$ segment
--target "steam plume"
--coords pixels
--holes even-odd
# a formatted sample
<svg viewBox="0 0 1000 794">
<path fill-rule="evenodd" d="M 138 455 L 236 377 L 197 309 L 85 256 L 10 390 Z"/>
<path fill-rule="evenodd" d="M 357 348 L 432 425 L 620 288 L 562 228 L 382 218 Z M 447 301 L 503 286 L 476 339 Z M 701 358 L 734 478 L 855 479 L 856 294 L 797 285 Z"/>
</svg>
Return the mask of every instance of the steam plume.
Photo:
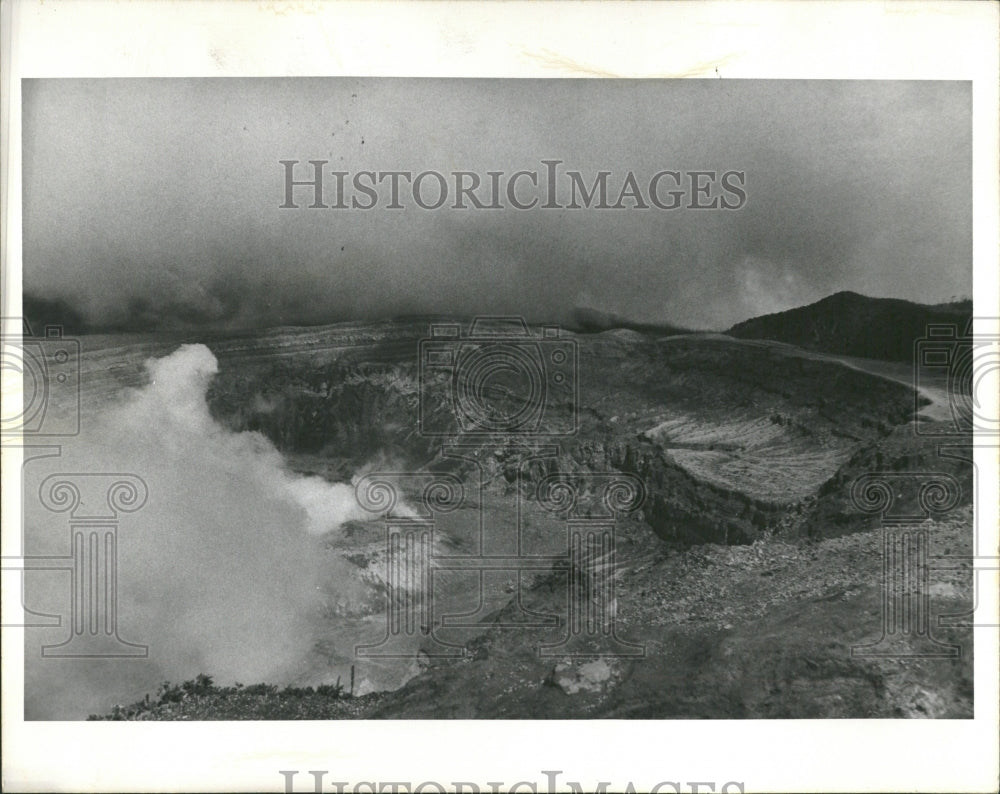
<svg viewBox="0 0 1000 794">
<path fill-rule="evenodd" d="M 119 535 L 119 623 L 121 638 L 149 645 L 149 659 L 41 659 L 38 646 L 63 641 L 67 628 L 28 631 L 26 650 L 26 718 L 76 718 L 136 699 L 164 680 L 183 681 L 201 672 L 213 674 L 220 683 L 267 681 L 280 683 L 310 650 L 310 621 L 320 606 L 320 587 L 338 568 L 322 554 L 320 536 L 359 514 L 351 486 L 295 475 L 269 440 L 256 433 L 228 431 L 210 416 L 205 393 L 218 365 L 214 356 L 204 345 L 185 345 L 169 356 L 147 362 L 150 383 L 86 424 L 85 433 L 52 462 L 59 472 L 131 472 L 145 479 L 149 500 L 140 511 L 123 519 Z M 26 470 L 25 509 L 28 547 L 52 551 L 66 544 L 66 517 L 45 511 L 31 493 L 39 488 L 29 465 Z M 28 606 L 68 615 L 68 582 L 62 575 L 39 573 L 27 577 Z"/>
</svg>

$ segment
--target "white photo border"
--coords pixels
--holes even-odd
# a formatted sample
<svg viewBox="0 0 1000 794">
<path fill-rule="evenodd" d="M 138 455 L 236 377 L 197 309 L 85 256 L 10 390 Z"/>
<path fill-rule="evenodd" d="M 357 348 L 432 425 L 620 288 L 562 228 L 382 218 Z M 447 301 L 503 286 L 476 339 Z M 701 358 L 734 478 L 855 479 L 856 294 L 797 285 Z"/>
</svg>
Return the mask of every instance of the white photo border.
<svg viewBox="0 0 1000 794">
<path fill-rule="evenodd" d="M 997 316 L 998 279 L 998 8 L 996 3 L 956 2 L 403 3 L 110 0 L 4 0 L 2 12 L 3 317 L 20 315 L 20 110 L 22 77 L 297 76 L 671 77 L 972 80 L 974 120 L 973 148 L 974 292 L 976 314 Z M 996 791 L 998 731 L 997 630 L 975 629 L 975 720 L 617 721 L 436 721 L 199 723 L 23 722 L 23 640 L 19 630 L 3 630 L 3 782 L 5 790 L 111 790 L 283 791 L 282 770 L 301 770 L 297 790 L 312 789 L 307 770 L 329 770 L 327 781 L 476 781 L 535 782 L 545 791 L 545 770 L 562 770 L 561 781 L 610 781 L 613 792 L 631 781 L 640 792 L 664 780 L 687 781 L 742 782 L 746 791 Z M 3 450 L 3 533 L 19 532 L 18 450 Z M 997 450 L 979 450 L 983 505 L 997 506 Z M 980 581 L 988 613 L 997 614 L 997 571 Z M 997 548 L 997 514 L 979 517 L 987 548 Z"/>
</svg>

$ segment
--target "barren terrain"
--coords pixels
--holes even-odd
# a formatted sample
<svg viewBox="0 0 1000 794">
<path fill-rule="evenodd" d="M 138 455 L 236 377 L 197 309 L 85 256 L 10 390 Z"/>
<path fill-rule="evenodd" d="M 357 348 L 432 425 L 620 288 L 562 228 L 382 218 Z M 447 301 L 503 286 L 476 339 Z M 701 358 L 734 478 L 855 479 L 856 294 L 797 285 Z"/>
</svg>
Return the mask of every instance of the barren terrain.
<svg viewBox="0 0 1000 794">
<path fill-rule="evenodd" d="M 484 525 L 501 546 L 514 537 L 528 555 L 556 555 L 566 536 L 559 523 L 537 506 L 535 490 L 545 478 L 623 474 L 639 478 L 646 492 L 641 508 L 617 521 L 614 619 L 618 636 L 643 652 L 624 657 L 538 655 L 565 633 L 566 567 L 537 565 L 526 571 L 440 572 L 434 613 L 475 615 L 474 620 L 421 628 L 403 658 L 357 658 L 354 646 L 375 643 L 385 630 L 386 598 L 392 598 L 382 517 L 355 518 L 321 540 L 330 578 L 323 607 L 311 615 L 296 669 L 268 682 L 280 689 L 232 689 L 225 679 L 162 692 L 127 708 L 131 691 L 106 693 L 118 718 L 405 717 L 971 717 L 972 646 L 968 630 L 934 628 L 940 641 L 962 646 L 958 659 L 852 657 L 851 647 L 875 641 L 882 631 L 882 533 L 876 517 L 859 512 L 849 499 L 852 483 L 868 471 L 947 471 L 963 485 L 959 506 L 930 524 L 932 554 L 967 555 L 972 545 L 971 471 L 958 460 L 938 458 L 933 442 L 912 432 L 915 401 L 925 422 L 946 421 L 946 393 L 930 388 L 916 402 L 905 365 L 826 354 L 777 342 L 737 339 L 719 334 L 670 335 L 622 329 L 561 335 L 578 346 L 578 399 L 553 401 L 545 420 L 563 428 L 576 416 L 577 432 L 556 437 L 465 436 L 466 457 L 442 455 L 441 439 L 420 435 L 420 400 L 435 400 L 427 415 L 458 437 L 446 379 L 421 385 L 417 352 L 430 318 L 370 324 L 356 323 L 213 338 L 114 335 L 83 337 L 81 375 L 83 411 L 94 411 L 147 381 L 143 363 L 193 341 L 206 344 L 220 363 L 207 395 L 213 419 L 233 432 L 260 432 L 280 451 L 290 471 L 344 483 L 377 471 L 447 473 L 466 484 L 469 498 L 435 525 L 435 555 L 476 556 L 476 527 Z M 931 573 L 931 619 L 971 607 L 971 573 L 960 565 Z M 432 636 L 462 650 L 456 658 L 441 658 L 422 647 Z M 544 626 L 517 626 L 534 614 L 553 619 Z M 217 672 L 192 666 L 188 678 Z M 538 458 L 542 443 L 555 450 Z M 281 697 L 285 684 L 300 688 Z"/>
</svg>

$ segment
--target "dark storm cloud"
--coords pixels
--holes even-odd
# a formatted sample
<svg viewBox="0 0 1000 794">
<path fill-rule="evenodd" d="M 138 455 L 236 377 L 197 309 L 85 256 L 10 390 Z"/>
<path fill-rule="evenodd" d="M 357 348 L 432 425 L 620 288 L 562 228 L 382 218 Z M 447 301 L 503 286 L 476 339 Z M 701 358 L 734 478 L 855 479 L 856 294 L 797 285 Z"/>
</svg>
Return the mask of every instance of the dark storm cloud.
<svg viewBox="0 0 1000 794">
<path fill-rule="evenodd" d="M 564 319 L 575 304 L 585 304 L 642 320 L 721 328 L 749 316 L 800 305 L 841 289 L 932 302 L 971 291 L 971 96 L 969 83 L 805 81 L 426 80 L 318 79 L 31 80 L 24 83 L 24 284 L 34 298 L 66 302 L 92 326 L 145 327 L 197 326 L 232 327 L 319 322 L 413 312 L 519 312 L 533 319 Z M 629 169 L 644 183 L 658 170 L 744 170 L 748 200 L 740 211 L 644 210 L 385 210 L 278 209 L 284 198 L 282 159 L 329 161 L 328 170 L 476 171 L 543 170 L 548 157 L 592 180 L 599 170 L 611 170 L 612 202 Z"/>
</svg>

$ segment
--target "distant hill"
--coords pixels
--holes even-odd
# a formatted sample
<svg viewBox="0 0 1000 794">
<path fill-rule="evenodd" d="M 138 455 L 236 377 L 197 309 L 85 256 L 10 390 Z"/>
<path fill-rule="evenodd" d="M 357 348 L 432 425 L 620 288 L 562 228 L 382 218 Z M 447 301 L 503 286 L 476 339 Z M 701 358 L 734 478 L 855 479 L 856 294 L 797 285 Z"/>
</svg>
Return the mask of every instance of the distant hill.
<svg viewBox="0 0 1000 794">
<path fill-rule="evenodd" d="M 936 305 L 925 305 L 898 299 L 873 298 L 844 290 L 807 306 L 753 318 L 733 326 L 725 333 L 736 338 L 773 340 L 793 344 L 806 349 L 853 356 L 898 361 L 912 361 L 914 342 L 926 335 L 927 326 L 932 323 L 949 323 L 957 325 L 959 334 L 963 333 L 972 317 L 972 301 L 968 300 Z"/>
<path fill-rule="evenodd" d="M 645 323 L 633 321 L 615 314 L 587 307 L 575 307 L 572 312 L 568 326 L 573 330 L 584 333 L 592 333 L 621 328 L 657 335 L 672 335 L 693 333 L 691 330 L 665 323 Z"/>
</svg>

